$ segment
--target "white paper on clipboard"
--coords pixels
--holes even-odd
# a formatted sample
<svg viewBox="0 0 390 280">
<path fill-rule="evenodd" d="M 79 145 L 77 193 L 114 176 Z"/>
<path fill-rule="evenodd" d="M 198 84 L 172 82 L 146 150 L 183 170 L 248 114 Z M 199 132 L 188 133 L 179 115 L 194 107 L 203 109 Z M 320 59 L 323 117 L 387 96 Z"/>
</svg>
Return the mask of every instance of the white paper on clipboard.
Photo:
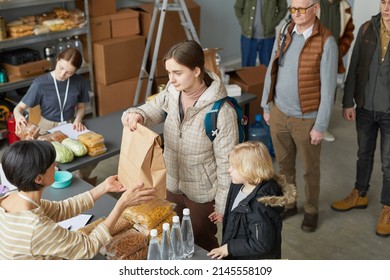
<svg viewBox="0 0 390 280">
<path fill-rule="evenodd" d="M 66 123 L 68 124 L 61 125 L 56 127 L 49 130 L 47 131 L 51 133 L 52 133 L 56 131 L 60 131 L 67 135 L 68 137 L 72 139 L 77 140 L 78 136 L 87 132 L 89 132 L 89 130 L 88 129 L 84 129 L 83 131 L 78 132 L 78 131 L 73 129 L 73 124 L 71 123 Z"/>
</svg>

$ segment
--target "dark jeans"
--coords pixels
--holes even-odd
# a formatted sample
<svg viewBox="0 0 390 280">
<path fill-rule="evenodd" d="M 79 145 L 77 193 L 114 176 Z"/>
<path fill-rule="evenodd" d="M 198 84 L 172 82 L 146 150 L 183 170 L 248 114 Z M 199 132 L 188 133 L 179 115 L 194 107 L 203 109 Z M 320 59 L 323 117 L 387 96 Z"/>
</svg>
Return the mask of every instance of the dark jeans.
<svg viewBox="0 0 390 280">
<path fill-rule="evenodd" d="M 255 66 L 256 64 L 257 54 L 261 65 L 262 64 L 268 66 L 271 56 L 275 37 L 263 39 L 254 39 L 248 38 L 242 35 L 241 36 L 241 42 L 242 64 L 243 67 L 250 66 Z"/>
<path fill-rule="evenodd" d="M 385 205 L 390 205 L 390 113 L 386 113 L 370 111 L 363 109 L 356 109 L 356 125 L 358 140 L 358 155 L 356 179 L 355 187 L 362 193 L 367 192 L 370 186 L 369 182 L 371 177 L 373 168 L 378 132 L 380 132 L 380 149 L 383 177 L 383 184 L 381 196 L 381 203 Z"/>
</svg>

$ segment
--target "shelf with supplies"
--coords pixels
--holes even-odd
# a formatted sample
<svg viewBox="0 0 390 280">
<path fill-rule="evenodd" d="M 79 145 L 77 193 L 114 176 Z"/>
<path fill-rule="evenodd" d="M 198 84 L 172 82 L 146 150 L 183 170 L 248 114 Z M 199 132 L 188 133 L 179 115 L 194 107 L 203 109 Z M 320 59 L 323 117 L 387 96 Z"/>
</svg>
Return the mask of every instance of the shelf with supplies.
<svg viewBox="0 0 390 280">
<path fill-rule="evenodd" d="M 31 77 L 25 78 L 18 80 L 10 82 L 5 82 L 7 83 L 0 84 L 0 92 L 4 92 L 13 90 L 29 86 L 32 82 L 37 76 L 33 76 Z M 82 65 L 78 71 L 76 72 L 79 74 L 89 73 L 89 64 L 87 63 L 83 65 Z"/>
<path fill-rule="evenodd" d="M 53 31 L 54 29 L 50 28 L 50 32 L 13 38 L 8 37 L 10 34 L 0 37 L 0 53 L 17 51 L 27 48 L 39 53 L 39 58 L 34 56 L 32 60 L 15 63 L 0 64 L 1 71 L 6 77 L 0 79 L 0 116 L 9 116 L 13 109 L 19 100 L 13 99 L 14 96 L 19 94 L 24 88 L 29 87 L 35 78 L 52 69 L 55 64 L 56 50 L 56 43 L 61 39 L 70 38 L 74 40 L 81 35 L 86 37 L 85 45 L 87 52 L 82 54 L 86 56 L 85 61 L 77 73 L 87 75 L 90 85 L 90 93 L 91 103 L 87 105 L 87 114 L 92 114 L 95 118 L 96 112 L 94 97 L 94 75 L 92 61 L 92 46 L 90 33 L 89 14 L 89 0 L 61 0 L 57 1 L 49 0 L 0 0 L 0 18 L 4 25 L 8 22 L 20 20 L 24 21 L 25 18 L 35 18 L 35 26 L 42 23 L 42 17 L 48 20 L 53 19 L 61 19 L 65 18 L 73 20 L 73 24 L 69 25 L 67 30 Z M 32 72 L 24 72 L 20 71 L 15 74 L 12 70 L 29 69 L 33 67 L 29 62 L 36 63 Z M 54 52 L 50 53 L 50 58 L 46 50 L 49 46 L 54 48 Z M 82 7 L 83 14 L 73 13 Z M 55 14 L 52 18 L 46 18 L 46 14 Z M 4 133 L 0 133 L 0 139 L 5 138 Z M 5 32 L 6 29 L 0 26 L 1 31 Z M 12 76 L 10 76 L 8 71 L 12 71 Z M 49 68 L 47 61 L 52 64 Z M 45 63 L 45 67 L 41 66 Z M 42 67 L 36 67 L 38 65 Z"/>
<path fill-rule="evenodd" d="M 81 28 L 76 28 L 63 31 L 58 31 L 46 33 L 45 34 L 33 35 L 17 38 L 9 38 L 4 40 L 0 40 L 0 49 L 10 48 L 15 47 L 37 43 L 56 40 L 62 38 L 71 37 L 73 36 L 87 34 L 87 27 L 85 26 Z"/>
</svg>

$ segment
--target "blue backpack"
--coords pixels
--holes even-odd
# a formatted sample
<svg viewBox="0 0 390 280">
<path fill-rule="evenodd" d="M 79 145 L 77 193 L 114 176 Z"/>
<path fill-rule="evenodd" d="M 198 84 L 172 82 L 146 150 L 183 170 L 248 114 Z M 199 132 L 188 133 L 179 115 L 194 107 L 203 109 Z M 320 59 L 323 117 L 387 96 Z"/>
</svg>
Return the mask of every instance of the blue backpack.
<svg viewBox="0 0 390 280">
<path fill-rule="evenodd" d="M 239 133 L 239 143 L 244 142 L 245 138 L 245 126 L 248 122 L 248 118 L 243 113 L 242 109 L 235 98 L 227 96 L 227 97 L 221 99 L 216 101 L 213 106 L 211 110 L 206 113 L 204 121 L 207 136 L 209 137 L 210 141 L 213 141 L 217 135 L 219 131 L 217 127 L 217 120 L 220 109 L 225 101 L 232 106 L 235 110 L 237 117 L 237 121 Z"/>
</svg>

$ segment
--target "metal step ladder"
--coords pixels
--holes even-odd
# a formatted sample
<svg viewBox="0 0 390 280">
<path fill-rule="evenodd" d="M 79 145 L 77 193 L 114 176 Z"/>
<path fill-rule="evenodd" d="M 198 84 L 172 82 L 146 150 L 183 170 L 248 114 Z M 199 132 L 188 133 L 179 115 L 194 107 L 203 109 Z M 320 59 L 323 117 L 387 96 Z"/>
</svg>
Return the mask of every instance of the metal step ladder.
<svg viewBox="0 0 390 280">
<path fill-rule="evenodd" d="M 199 43 L 200 42 L 195 29 L 186 5 L 185 0 L 173 0 L 173 3 L 168 3 L 168 0 L 155 0 L 155 3 L 146 45 L 141 67 L 135 96 L 133 104 L 134 106 L 138 104 L 139 98 L 141 92 L 143 80 L 148 80 L 145 99 L 150 96 L 156 65 L 159 49 L 166 13 L 168 11 L 178 11 L 181 20 L 181 24 L 185 30 L 188 40 L 194 40 Z M 160 17 L 156 36 L 155 43 L 151 65 L 149 71 L 146 69 L 152 41 L 158 13 L 160 13 Z"/>
</svg>

